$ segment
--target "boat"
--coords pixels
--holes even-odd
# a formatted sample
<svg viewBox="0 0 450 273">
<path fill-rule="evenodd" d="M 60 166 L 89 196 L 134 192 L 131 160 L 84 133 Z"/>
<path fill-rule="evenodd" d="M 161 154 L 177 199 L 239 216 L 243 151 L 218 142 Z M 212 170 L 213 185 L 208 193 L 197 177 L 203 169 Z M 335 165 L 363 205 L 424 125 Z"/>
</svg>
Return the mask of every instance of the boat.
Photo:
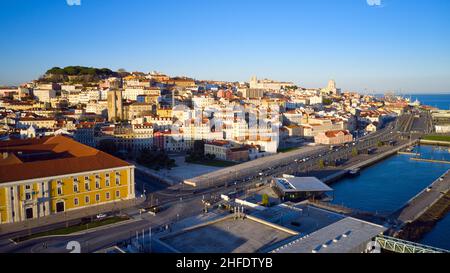
<svg viewBox="0 0 450 273">
<path fill-rule="evenodd" d="M 359 168 L 355 168 L 355 169 L 350 170 L 348 173 L 350 177 L 355 177 L 360 175 L 360 170 Z"/>
</svg>

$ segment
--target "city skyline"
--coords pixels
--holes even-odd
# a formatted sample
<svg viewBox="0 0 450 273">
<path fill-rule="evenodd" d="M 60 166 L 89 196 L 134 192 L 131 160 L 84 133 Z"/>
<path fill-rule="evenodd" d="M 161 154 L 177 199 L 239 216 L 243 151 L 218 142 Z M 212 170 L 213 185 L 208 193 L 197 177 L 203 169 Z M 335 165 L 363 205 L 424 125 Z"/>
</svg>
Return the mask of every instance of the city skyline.
<svg viewBox="0 0 450 273">
<path fill-rule="evenodd" d="M 393 91 L 404 93 L 443 93 L 449 90 L 450 83 L 449 22 L 445 20 L 450 7 L 449 1 L 381 1 L 379 6 L 376 1 L 357 0 L 344 2 L 328 1 L 284 1 L 280 4 L 267 1 L 168 1 L 134 1 L 125 5 L 120 0 L 104 1 L 84 0 L 78 5 L 69 5 L 66 0 L 54 1 L 4 1 L 0 13 L 0 24 L 9 42 L 0 45 L 3 66 L 0 70 L 0 85 L 16 85 L 37 78 L 50 68 L 56 66 L 82 65 L 115 69 L 124 68 L 129 71 L 161 71 L 170 75 L 183 75 L 206 80 L 248 81 L 251 75 L 283 81 L 292 81 L 302 87 L 311 88 L 324 87 L 329 79 L 335 79 L 341 89 L 370 93 Z"/>
</svg>

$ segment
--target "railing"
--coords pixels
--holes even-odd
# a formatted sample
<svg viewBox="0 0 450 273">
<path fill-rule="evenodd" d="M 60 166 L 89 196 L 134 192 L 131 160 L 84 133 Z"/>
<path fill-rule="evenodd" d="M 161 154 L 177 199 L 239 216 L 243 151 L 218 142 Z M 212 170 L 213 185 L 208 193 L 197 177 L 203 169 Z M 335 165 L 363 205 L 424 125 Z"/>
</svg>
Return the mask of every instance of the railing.
<svg viewBox="0 0 450 273">
<path fill-rule="evenodd" d="M 383 235 L 380 235 L 375 238 L 375 242 L 383 249 L 394 252 L 401 253 L 450 253 L 450 251 L 438 248 L 420 244 L 400 239 Z"/>
</svg>

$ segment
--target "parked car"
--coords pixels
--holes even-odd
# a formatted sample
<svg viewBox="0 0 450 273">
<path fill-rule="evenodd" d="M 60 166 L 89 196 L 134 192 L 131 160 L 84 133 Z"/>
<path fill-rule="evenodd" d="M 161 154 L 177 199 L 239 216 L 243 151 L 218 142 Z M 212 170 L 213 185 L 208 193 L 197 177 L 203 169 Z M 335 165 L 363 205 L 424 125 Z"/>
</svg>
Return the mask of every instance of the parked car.
<svg viewBox="0 0 450 273">
<path fill-rule="evenodd" d="M 107 215 L 102 213 L 98 214 L 96 216 L 97 219 L 102 219 L 107 217 Z"/>
</svg>

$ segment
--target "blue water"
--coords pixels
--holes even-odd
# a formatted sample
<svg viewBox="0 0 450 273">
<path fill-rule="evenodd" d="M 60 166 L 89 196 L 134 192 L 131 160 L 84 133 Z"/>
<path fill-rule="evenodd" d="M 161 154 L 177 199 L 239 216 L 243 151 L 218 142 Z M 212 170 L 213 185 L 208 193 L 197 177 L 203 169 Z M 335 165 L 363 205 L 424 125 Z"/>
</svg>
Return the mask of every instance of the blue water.
<svg viewBox="0 0 450 273">
<path fill-rule="evenodd" d="M 421 103 L 421 105 L 425 105 L 438 108 L 442 110 L 450 110 L 450 92 L 447 94 L 401 94 L 402 97 L 411 99 L 411 102 L 414 102 L 417 98 Z M 374 96 L 378 97 L 382 97 L 385 95 L 383 94 L 377 94 Z"/>
<path fill-rule="evenodd" d="M 398 209 L 415 195 L 429 185 L 447 170 L 449 169 L 450 164 L 445 164 L 422 162 L 414 161 L 410 160 L 411 155 L 396 155 L 361 171 L 361 175 L 355 178 L 349 178 L 343 179 L 333 185 L 335 196 L 333 202 L 334 203 L 357 209 L 382 213 L 389 213 Z M 436 149 L 432 146 L 423 146 L 416 148 L 417 152 L 421 153 L 423 158 L 446 159 L 450 160 L 450 155 L 447 149 Z"/>
<path fill-rule="evenodd" d="M 376 212 L 384 214 L 392 213 L 429 185 L 450 168 L 450 164 L 445 164 L 422 162 L 414 161 L 410 160 L 411 155 L 395 155 L 383 161 L 368 168 L 362 170 L 361 175 L 355 178 L 349 178 L 343 179 L 333 184 L 334 192 L 334 198 L 333 203 L 360 210 Z M 423 240 L 428 244 L 439 247 L 444 247 L 450 249 L 450 215 L 448 214 Z M 414 151 L 420 153 L 422 158 L 428 158 L 450 160 L 450 154 L 448 148 L 440 148 L 432 146 L 417 146 Z"/>
<path fill-rule="evenodd" d="M 450 213 L 447 213 L 447 215 L 437 223 L 433 230 L 428 233 L 421 239 L 420 243 L 428 245 L 432 245 L 432 246 L 445 249 L 450 250 Z"/>
<path fill-rule="evenodd" d="M 411 97 L 411 102 L 414 102 L 417 98 L 421 103 L 421 105 L 425 105 L 434 107 L 438 108 L 442 110 L 449 110 L 450 108 L 450 91 L 449 94 L 418 94 L 406 95 L 403 97 Z"/>
</svg>

